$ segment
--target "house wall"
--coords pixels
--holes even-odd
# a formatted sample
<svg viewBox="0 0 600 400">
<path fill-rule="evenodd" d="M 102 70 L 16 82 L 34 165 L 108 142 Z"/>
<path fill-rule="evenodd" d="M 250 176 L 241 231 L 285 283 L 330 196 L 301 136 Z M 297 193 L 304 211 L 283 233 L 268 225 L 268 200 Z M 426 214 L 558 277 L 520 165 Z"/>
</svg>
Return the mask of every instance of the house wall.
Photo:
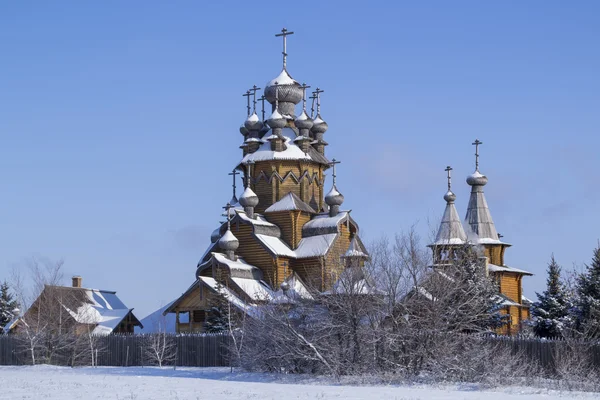
<svg viewBox="0 0 600 400">
<path fill-rule="evenodd" d="M 277 279 L 276 275 L 277 271 L 276 260 L 252 235 L 253 229 L 250 225 L 242 224 L 234 224 L 232 227 L 233 234 L 238 238 L 240 244 L 236 254 L 244 258 L 245 261 L 261 269 L 263 273 L 263 278 L 269 285 L 273 285 Z"/>
</svg>

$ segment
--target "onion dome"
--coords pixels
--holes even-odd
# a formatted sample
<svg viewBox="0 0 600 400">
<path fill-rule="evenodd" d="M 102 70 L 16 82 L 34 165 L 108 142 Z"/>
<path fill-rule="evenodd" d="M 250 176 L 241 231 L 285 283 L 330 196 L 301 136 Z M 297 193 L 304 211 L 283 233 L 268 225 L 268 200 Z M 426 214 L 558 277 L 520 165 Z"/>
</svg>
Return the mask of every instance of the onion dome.
<svg viewBox="0 0 600 400">
<path fill-rule="evenodd" d="M 268 102 L 274 105 L 277 90 L 279 102 L 290 103 L 294 105 L 298 104 L 302 100 L 303 94 L 303 90 L 300 84 L 291 77 L 285 68 L 284 68 L 278 76 L 266 84 L 264 94 Z M 278 85 L 274 85 L 277 81 Z M 275 88 L 278 86 L 278 89 Z"/>
<path fill-rule="evenodd" d="M 259 204 L 259 199 L 257 195 L 249 188 L 251 187 L 246 187 L 246 188 L 242 194 L 239 199 L 239 204 L 243 206 L 244 207 L 255 207 Z"/>
<path fill-rule="evenodd" d="M 285 118 L 281 115 L 277 109 L 275 109 L 267 121 L 268 125 L 272 128 L 276 129 L 277 128 L 282 129 L 286 126 L 287 122 Z"/>
<path fill-rule="evenodd" d="M 450 190 L 448 190 L 448 192 L 443 196 L 444 200 L 448 203 L 454 203 L 456 199 L 456 195 Z"/>
<path fill-rule="evenodd" d="M 330 191 L 329 191 L 325 197 L 325 201 L 327 205 L 332 206 L 338 206 L 342 205 L 344 200 L 344 196 L 338 191 L 335 185 L 334 185 Z"/>
<path fill-rule="evenodd" d="M 318 134 L 322 134 L 326 132 L 328 128 L 328 124 L 322 119 L 320 114 L 318 114 L 314 121 L 311 131 Z"/>
<path fill-rule="evenodd" d="M 295 126 L 299 129 L 305 129 L 309 130 L 313 127 L 314 123 L 314 122 L 308 115 L 304 109 L 303 111 L 295 120 Z"/>
<path fill-rule="evenodd" d="M 255 111 L 252 115 L 248 116 L 248 117 L 244 123 L 244 127 L 249 131 L 260 131 L 263 127 L 263 125 Z"/>
<path fill-rule="evenodd" d="M 468 176 L 466 181 L 468 185 L 473 186 L 485 186 L 488 182 L 488 178 L 484 175 L 479 172 L 477 169 L 474 173 Z"/>
<path fill-rule="evenodd" d="M 249 133 L 248 129 L 245 126 L 245 124 L 242 124 L 239 129 L 240 133 L 244 136 L 248 135 Z"/>
<path fill-rule="evenodd" d="M 221 249 L 225 251 L 234 251 L 239 247 L 239 243 L 238 239 L 234 236 L 232 232 L 228 229 L 222 237 L 218 240 L 218 244 Z"/>
</svg>

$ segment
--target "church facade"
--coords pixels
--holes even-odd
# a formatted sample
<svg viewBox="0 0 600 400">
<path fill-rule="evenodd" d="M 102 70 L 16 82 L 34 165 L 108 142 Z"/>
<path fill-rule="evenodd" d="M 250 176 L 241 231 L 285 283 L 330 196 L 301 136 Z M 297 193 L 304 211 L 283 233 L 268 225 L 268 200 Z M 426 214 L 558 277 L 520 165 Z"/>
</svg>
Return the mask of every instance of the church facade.
<svg viewBox="0 0 600 400">
<path fill-rule="evenodd" d="M 337 188 L 335 170 L 338 162 L 327 157 L 325 149 L 328 144 L 323 137 L 329 128 L 321 114 L 321 88 L 311 92 L 312 108 L 308 114 L 306 92 L 310 87 L 293 79 L 287 68 L 286 37 L 293 33 L 284 29 L 279 35 L 284 40 L 283 67 L 279 75 L 266 84 L 261 98 L 256 98 L 258 87 L 254 86 L 243 95 L 247 98 L 247 117 L 240 129 L 243 138 L 241 159 L 232 172 L 234 183 L 233 197 L 225 208 L 225 221 L 211 234 L 211 243 L 197 265 L 196 280 L 183 295 L 166 309 L 165 313 L 176 313 L 177 332 L 202 331 L 213 296 L 218 294 L 243 311 L 251 314 L 253 306 L 270 301 L 284 301 L 295 296 L 309 297 L 312 293 L 330 290 L 348 265 L 361 267 L 369 256 L 359 236 L 359 227 L 348 211 L 342 209 L 344 197 Z M 238 200 L 235 191 L 235 176 L 243 173 L 244 189 Z M 326 173 L 332 171 L 332 186 L 327 189 L 325 185 Z M 271 105 L 271 115 L 265 119 L 264 101 Z M 263 103 L 262 118 L 258 116 L 256 106 L 259 101 Z"/>
</svg>

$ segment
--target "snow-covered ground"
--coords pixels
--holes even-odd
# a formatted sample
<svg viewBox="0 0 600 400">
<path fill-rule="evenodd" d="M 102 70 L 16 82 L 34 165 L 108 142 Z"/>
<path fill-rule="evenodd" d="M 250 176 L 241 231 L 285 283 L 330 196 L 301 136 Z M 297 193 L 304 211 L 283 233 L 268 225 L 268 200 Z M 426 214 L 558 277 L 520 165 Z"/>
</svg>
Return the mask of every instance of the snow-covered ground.
<svg viewBox="0 0 600 400">
<path fill-rule="evenodd" d="M 0 399 L 35 399 L 62 400 L 83 399 L 87 400 L 102 399 L 170 400 L 207 399 L 215 400 L 230 399 L 287 399 L 365 399 L 428 400 L 451 399 L 456 400 L 487 399 L 519 400 L 586 399 L 599 398 L 598 394 L 554 391 L 518 387 L 493 390 L 478 390 L 473 386 L 447 386 L 443 387 L 423 386 L 359 386 L 328 384 L 312 379 L 294 376 L 285 376 L 245 373 L 229 373 L 228 368 L 182 368 L 177 370 L 152 368 L 112 368 L 108 367 L 71 369 L 63 367 L 37 366 L 33 367 L 0 367 Z"/>
</svg>

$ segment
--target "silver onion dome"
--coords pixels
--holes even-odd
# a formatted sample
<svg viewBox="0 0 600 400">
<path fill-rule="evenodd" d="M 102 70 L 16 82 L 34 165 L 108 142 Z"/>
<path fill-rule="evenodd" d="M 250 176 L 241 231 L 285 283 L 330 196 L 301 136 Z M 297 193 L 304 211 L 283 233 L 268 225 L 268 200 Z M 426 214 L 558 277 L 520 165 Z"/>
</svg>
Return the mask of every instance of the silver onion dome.
<svg viewBox="0 0 600 400">
<path fill-rule="evenodd" d="M 248 129 L 245 126 L 245 124 L 242 124 L 239 129 L 240 133 L 244 136 L 248 135 L 249 133 Z"/>
<path fill-rule="evenodd" d="M 263 125 L 255 111 L 252 115 L 248 116 L 248 117 L 244 123 L 244 127 L 249 131 L 260 131 L 263 127 Z"/>
<path fill-rule="evenodd" d="M 275 109 L 267 121 L 268 125 L 272 128 L 279 128 L 281 129 L 285 127 L 287 123 L 286 119 L 281 115 L 277 109 Z"/>
<path fill-rule="evenodd" d="M 313 120 L 309 117 L 305 110 L 303 110 L 303 111 L 295 120 L 295 126 L 299 129 L 306 129 L 310 130 L 313 126 L 314 124 Z"/>
<path fill-rule="evenodd" d="M 488 182 L 488 178 L 484 175 L 479 172 L 479 170 L 476 170 L 473 174 L 469 175 L 466 180 L 467 184 L 471 186 L 485 186 Z"/>
<path fill-rule="evenodd" d="M 456 195 L 450 190 L 448 190 L 448 192 L 443 196 L 444 200 L 448 203 L 454 203 L 456 199 Z"/>
<path fill-rule="evenodd" d="M 247 187 L 242 194 L 239 199 L 239 204 L 243 206 L 244 207 L 255 207 L 259 204 L 259 199 L 257 195 L 249 188 L 251 187 Z"/>
<path fill-rule="evenodd" d="M 230 230 L 227 230 L 223 236 L 218 240 L 218 244 L 221 249 L 225 251 L 235 251 L 239 246 L 239 242 L 238 240 L 233 234 Z"/>
<path fill-rule="evenodd" d="M 278 76 L 266 84 L 264 94 L 269 103 L 274 104 L 275 102 L 275 98 L 276 86 L 278 86 L 278 94 L 279 102 L 292 103 L 295 105 L 301 101 L 303 96 L 303 90 L 300 84 L 291 77 L 285 68 L 284 68 Z M 279 85 L 274 85 L 276 81 Z"/>
<path fill-rule="evenodd" d="M 313 122 L 313 126 L 311 130 L 314 133 L 321 134 L 326 132 L 328 128 L 328 124 L 322 119 L 320 114 L 318 114 L 316 118 L 315 118 Z"/>
<path fill-rule="evenodd" d="M 329 191 L 325 197 L 325 201 L 327 205 L 332 206 L 338 206 L 342 205 L 344 200 L 344 196 L 338 191 L 335 185 L 334 185 L 330 191 Z"/>
</svg>

